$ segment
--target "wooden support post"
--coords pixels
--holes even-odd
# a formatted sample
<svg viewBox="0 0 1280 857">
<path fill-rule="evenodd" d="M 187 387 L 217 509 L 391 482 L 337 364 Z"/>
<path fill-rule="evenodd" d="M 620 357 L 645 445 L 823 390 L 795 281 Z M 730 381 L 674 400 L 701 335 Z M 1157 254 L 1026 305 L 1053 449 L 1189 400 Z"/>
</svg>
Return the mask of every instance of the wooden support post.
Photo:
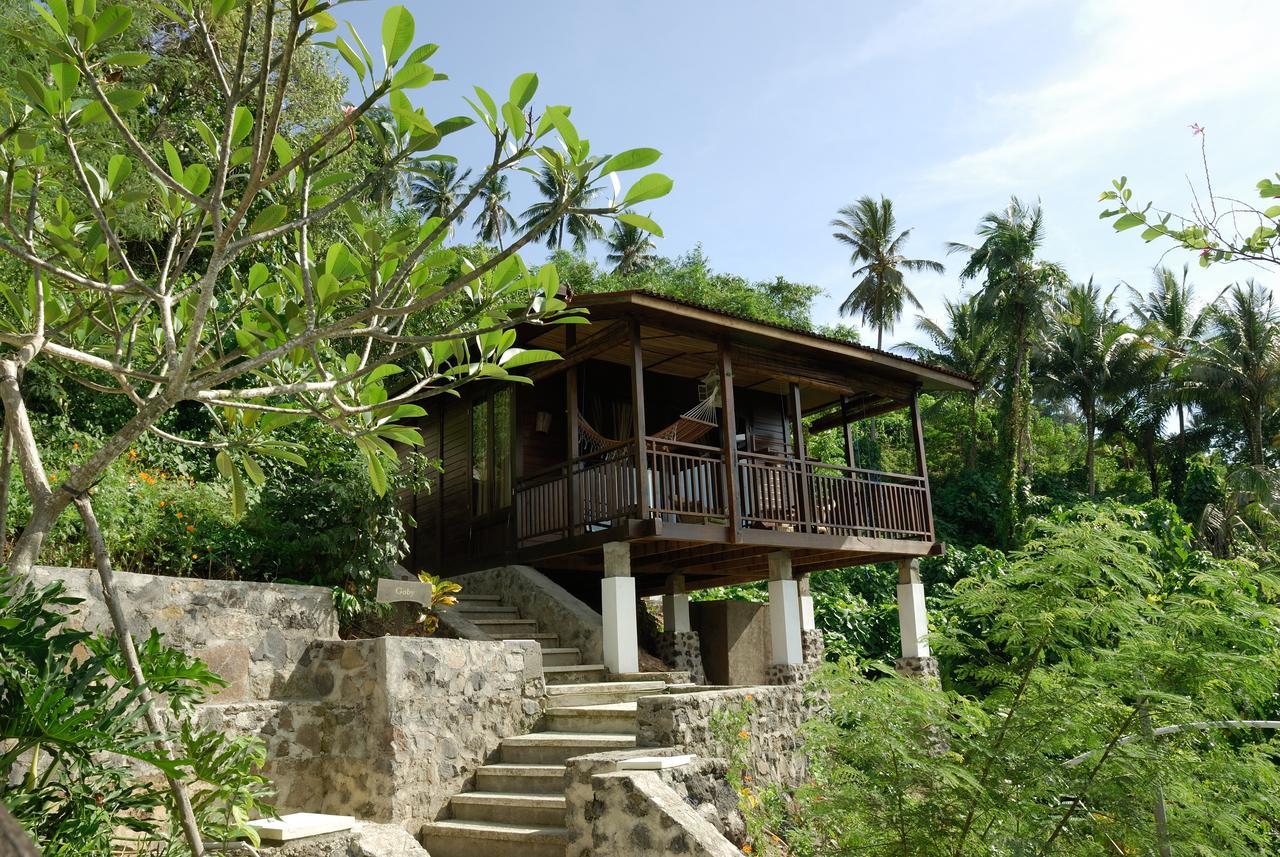
<svg viewBox="0 0 1280 857">
<path fill-rule="evenodd" d="M 794 578 L 791 553 L 784 551 L 769 554 L 770 579 L 768 585 L 769 600 L 768 607 L 771 628 L 772 662 L 776 664 L 795 666 L 803 663 L 799 594 L 798 585 Z"/>
<path fill-rule="evenodd" d="M 578 416 L 579 378 L 577 365 L 566 370 L 565 378 L 566 446 L 567 446 L 565 495 L 566 509 L 566 534 L 569 538 L 576 534 L 578 511 L 581 507 L 578 495 L 579 487 L 574 471 L 574 461 L 578 458 L 580 449 Z M 576 330 L 571 324 L 566 331 L 566 350 L 572 349 L 576 343 Z"/>
<path fill-rule="evenodd" d="M 813 505 L 811 493 L 811 483 L 803 430 L 801 398 L 799 384 L 790 383 L 790 405 L 792 416 L 794 436 L 794 445 L 798 468 L 797 486 L 799 494 L 799 510 L 801 519 L 797 527 L 797 531 L 805 531 L 813 521 Z"/>
<path fill-rule="evenodd" d="M 928 641 L 928 624 L 923 585 L 919 576 L 919 559 L 902 559 L 898 561 L 899 577 L 897 588 L 897 599 L 899 618 L 901 652 L 903 658 L 930 658 L 930 649 Z"/>
<path fill-rule="evenodd" d="M 854 446 L 852 427 L 848 419 L 847 402 L 847 398 L 842 395 L 839 403 L 843 433 L 845 455 L 846 457 L 846 465 L 851 468 L 857 467 Z"/>
<path fill-rule="evenodd" d="M 719 344 L 719 375 L 722 406 L 722 424 L 721 428 L 725 494 L 729 520 L 729 543 L 738 543 L 742 510 L 739 500 L 736 431 L 736 413 L 734 396 L 732 363 L 728 342 L 722 339 Z"/>
<path fill-rule="evenodd" d="M 603 661 L 605 666 L 612 675 L 639 672 L 637 625 L 636 618 L 637 606 L 635 580 L 631 575 L 630 544 L 626 542 L 610 542 L 603 545 L 604 575 L 602 582 Z"/>
<path fill-rule="evenodd" d="M 632 394 L 636 448 L 636 465 L 637 517 L 645 519 L 649 518 L 649 490 L 645 410 L 644 377 L 644 363 L 640 325 L 639 321 L 633 319 L 630 324 L 631 330 L 631 360 Z"/>
<path fill-rule="evenodd" d="M 666 580 L 666 591 L 663 596 L 663 612 L 664 630 L 669 633 L 687 632 L 691 630 L 689 607 L 689 598 L 685 590 L 685 576 L 680 574 L 673 574 Z"/>
<path fill-rule="evenodd" d="M 918 389 L 912 392 L 910 403 L 910 415 L 912 423 L 917 466 L 917 475 L 922 478 L 924 491 L 924 505 L 925 527 L 932 539 L 934 530 L 931 496 L 928 480 L 928 473 L 922 423 L 918 402 L 919 394 Z"/>
</svg>

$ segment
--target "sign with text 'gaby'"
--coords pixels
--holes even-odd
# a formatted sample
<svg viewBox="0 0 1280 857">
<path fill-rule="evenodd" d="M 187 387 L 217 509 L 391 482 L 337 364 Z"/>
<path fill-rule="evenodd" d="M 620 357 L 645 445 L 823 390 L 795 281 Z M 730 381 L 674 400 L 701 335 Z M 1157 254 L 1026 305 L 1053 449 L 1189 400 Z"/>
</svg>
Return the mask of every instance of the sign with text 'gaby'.
<svg viewBox="0 0 1280 857">
<path fill-rule="evenodd" d="M 431 584 L 418 581 L 384 579 L 378 580 L 377 597 L 378 601 L 387 603 L 404 602 L 411 602 L 430 607 L 432 603 L 434 590 Z"/>
</svg>

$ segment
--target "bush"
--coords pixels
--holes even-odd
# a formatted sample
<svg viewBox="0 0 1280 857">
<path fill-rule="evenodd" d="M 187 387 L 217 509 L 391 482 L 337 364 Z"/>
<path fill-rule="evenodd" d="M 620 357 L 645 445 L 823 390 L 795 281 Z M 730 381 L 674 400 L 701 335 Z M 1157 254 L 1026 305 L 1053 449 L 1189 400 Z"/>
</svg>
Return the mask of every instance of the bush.
<svg viewBox="0 0 1280 857">
<path fill-rule="evenodd" d="M 165 701 L 168 717 L 178 725 L 172 738 L 175 758 L 166 760 L 153 749 L 160 736 L 149 730 L 138 691 L 131 686 L 115 639 L 69 628 L 66 615 L 79 601 L 64 595 L 60 581 L 39 590 L 20 579 L 0 573 L 0 797 L 48 857 L 106 857 L 122 851 L 163 855 L 185 853 L 170 792 L 156 769 L 188 782 L 200 830 L 212 840 L 255 835 L 245 823 L 253 812 L 270 812 L 267 781 L 254 772 L 265 762 L 265 748 L 257 738 L 230 737 L 196 728 L 191 708 L 225 683 L 198 660 L 163 645 L 157 632 L 138 646 L 139 660 L 152 692 Z"/>
</svg>

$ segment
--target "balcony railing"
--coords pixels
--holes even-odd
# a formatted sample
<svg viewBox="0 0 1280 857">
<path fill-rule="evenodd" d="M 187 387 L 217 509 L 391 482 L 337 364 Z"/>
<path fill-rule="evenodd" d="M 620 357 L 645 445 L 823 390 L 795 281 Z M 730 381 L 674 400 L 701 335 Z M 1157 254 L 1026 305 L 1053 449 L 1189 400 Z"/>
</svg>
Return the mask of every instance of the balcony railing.
<svg viewBox="0 0 1280 857">
<path fill-rule="evenodd" d="M 522 547 L 606 529 L 623 521 L 642 517 L 637 494 L 643 485 L 645 516 L 674 522 L 728 525 L 736 517 L 740 528 L 872 538 L 933 541 L 928 481 L 919 476 L 883 472 L 767 454 L 740 452 L 736 454 L 736 496 L 730 498 L 721 448 L 649 437 L 645 439 L 643 476 L 636 474 L 637 444 L 628 440 L 520 480 L 515 491 L 517 542 Z"/>
</svg>

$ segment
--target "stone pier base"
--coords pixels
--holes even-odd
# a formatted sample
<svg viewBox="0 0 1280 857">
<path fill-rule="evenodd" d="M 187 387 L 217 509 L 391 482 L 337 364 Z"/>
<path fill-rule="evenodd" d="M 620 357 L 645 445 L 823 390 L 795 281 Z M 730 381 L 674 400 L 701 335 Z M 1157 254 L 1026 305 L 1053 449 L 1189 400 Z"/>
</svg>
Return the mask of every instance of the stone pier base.
<svg viewBox="0 0 1280 857">
<path fill-rule="evenodd" d="M 693 631 L 664 632 L 659 639 L 659 657 L 674 670 L 689 672 L 693 684 L 706 685 L 706 677 L 701 652 L 699 635 Z"/>
<path fill-rule="evenodd" d="M 941 682 L 938 661 L 932 657 L 904 657 L 895 660 L 895 668 L 899 675 L 908 678 L 917 678 L 934 682 Z"/>
<path fill-rule="evenodd" d="M 803 660 L 806 665 L 816 668 L 823 662 L 825 651 L 823 632 L 817 629 L 810 629 L 801 631 Z"/>
<path fill-rule="evenodd" d="M 808 664 L 773 664 L 768 667 L 767 678 L 767 683 L 771 685 L 783 685 L 800 684 L 806 681 L 812 673 L 812 666 Z"/>
</svg>

